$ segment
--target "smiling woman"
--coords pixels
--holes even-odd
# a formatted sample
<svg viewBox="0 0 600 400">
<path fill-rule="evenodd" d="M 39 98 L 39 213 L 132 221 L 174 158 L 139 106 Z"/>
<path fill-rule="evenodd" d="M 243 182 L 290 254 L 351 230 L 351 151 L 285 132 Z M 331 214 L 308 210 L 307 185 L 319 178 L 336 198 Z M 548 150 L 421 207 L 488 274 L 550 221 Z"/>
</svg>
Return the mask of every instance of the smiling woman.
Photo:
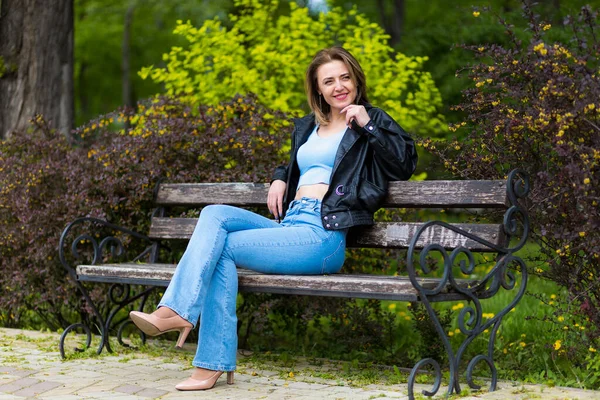
<svg viewBox="0 0 600 400">
<path fill-rule="evenodd" d="M 341 271 L 345 258 L 346 235 L 350 226 L 373 225 L 373 216 L 386 196 L 389 180 L 408 180 L 416 168 L 417 156 L 413 140 L 387 113 L 368 104 L 366 94 L 366 79 L 361 67 L 353 56 L 342 47 L 331 47 L 317 53 L 307 70 L 305 85 L 312 113 L 295 121 L 289 165 L 276 168 L 266 203 L 275 221 L 243 209 L 222 205 L 211 205 L 203 208 L 188 246 L 156 311 L 151 314 L 134 311 L 130 314 L 134 323 L 148 335 L 157 335 L 170 331 L 180 331 L 178 346 L 183 343 L 187 335 L 200 318 L 199 344 L 193 364 L 196 368 L 189 379 L 175 386 L 180 390 L 203 390 L 212 388 L 223 372 L 227 372 L 228 383 L 233 383 L 237 346 L 236 324 L 237 267 L 270 274 L 311 275 L 331 274 Z"/>
<path fill-rule="evenodd" d="M 301 174 L 295 199 L 306 197 L 323 199 L 329 188 L 329 183 L 337 151 L 344 132 L 348 129 L 352 129 L 353 122 L 360 131 L 371 119 L 362 103 L 367 103 L 366 92 L 366 77 L 360 65 L 354 57 L 344 49 L 338 46 L 318 52 L 308 69 L 305 83 L 309 104 L 314 111 L 317 124 L 313 133 L 303 145 L 298 149 L 298 163 Z M 322 140 L 329 138 L 339 138 L 335 142 L 329 143 Z M 343 193 L 341 185 L 336 188 L 336 193 Z"/>
</svg>

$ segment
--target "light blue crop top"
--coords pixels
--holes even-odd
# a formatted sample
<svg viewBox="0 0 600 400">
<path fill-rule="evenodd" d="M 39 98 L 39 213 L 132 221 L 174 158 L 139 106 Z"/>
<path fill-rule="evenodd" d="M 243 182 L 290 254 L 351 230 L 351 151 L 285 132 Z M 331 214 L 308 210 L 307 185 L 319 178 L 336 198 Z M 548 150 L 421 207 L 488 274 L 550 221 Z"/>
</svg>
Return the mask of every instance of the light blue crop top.
<svg viewBox="0 0 600 400">
<path fill-rule="evenodd" d="M 298 186 L 322 183 L 329 184 L 334 164 L 337 151 L 346 129 L 336 134 L 323 138 L 318 135 L 317 132 L 319 125 L 317 125 L 307 140 L 299 149 L 297 155 L 297 161 L 300 171 L 300 176 Z"/>
</svg>

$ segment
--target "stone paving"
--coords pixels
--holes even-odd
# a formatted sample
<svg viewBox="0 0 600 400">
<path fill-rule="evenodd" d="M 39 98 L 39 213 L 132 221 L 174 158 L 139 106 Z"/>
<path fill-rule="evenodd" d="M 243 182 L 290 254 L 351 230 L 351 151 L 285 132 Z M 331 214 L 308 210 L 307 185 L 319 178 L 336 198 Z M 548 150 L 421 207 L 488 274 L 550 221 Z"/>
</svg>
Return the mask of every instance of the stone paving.
<svg viewBox="0 0 600 400">
<path fill-rule="evenodd" d="M 406 384 L 371 384 L 359 386 L 351 382 L 336 378 L 336 363 L 321 362 L 316 365 L 303 361 L 294 363 L 293 371 L 274 365 L 263 364 L 259 365 L 244 361 L 245 356 L 241 354 L 234 385 L 227 385 L 223 376 L 212 390 L 201 392 L 180 392 L 174 389 L 175 384 L 187 378 L 190 374 L 189 363 L 195 347 L 188 345 L 180 353 L 182 357 L 170 355 L 153 355 L 140 351 L 121 352 L 98 357 L 88 356 L 61 361 L 57 345 L 59 336 L 55 334 L 0 328 L 0 399 L 44 399 L 48 400 L 95 399 L 143 400 L 154 399 L 270 399 L 274 400 L 295 399 L 305 400 L 310 399 L 408 399 Z M 511 382 L 499 382 L 499 390 L 492 392 L 475 392 L 459 397 L 465 399 L 600 399 L 600 392 L 532 385 L 523 385 Z"/>
</svg>

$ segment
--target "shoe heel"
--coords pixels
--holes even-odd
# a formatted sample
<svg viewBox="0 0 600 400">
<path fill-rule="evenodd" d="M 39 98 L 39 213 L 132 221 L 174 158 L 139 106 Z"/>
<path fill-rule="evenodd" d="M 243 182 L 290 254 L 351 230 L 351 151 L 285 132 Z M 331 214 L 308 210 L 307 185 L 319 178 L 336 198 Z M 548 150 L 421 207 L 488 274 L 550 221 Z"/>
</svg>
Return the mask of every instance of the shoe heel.
<svg viewBox="0 0 600 400">
<path fill-rule="evenodd" d="M 186 339 L 192 328 L 190 327 L 185 327 L 187 328 L 183 328 L 180 332 L 179 337 L 176 344 L 176 348 L 182 348 L 186 340 Z"/>
<path fill-rule="evenodd" d="M 232 384 L 234 383 L 234 372 L 232 371 L 228 371 L 227 374 L 227 384 L 231 385 Z"/>
</svg>

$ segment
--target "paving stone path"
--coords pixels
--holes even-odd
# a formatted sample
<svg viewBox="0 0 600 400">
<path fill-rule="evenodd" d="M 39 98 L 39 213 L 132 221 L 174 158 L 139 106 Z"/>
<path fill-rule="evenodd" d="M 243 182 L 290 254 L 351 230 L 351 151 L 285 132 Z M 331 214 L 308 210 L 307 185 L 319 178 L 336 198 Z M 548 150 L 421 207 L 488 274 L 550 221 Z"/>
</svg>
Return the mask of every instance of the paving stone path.
<svg viewBox="0 0 600 400">
<path fill-rule="evenodd" d="M 175 384 L 190 376 L 189 361 L 185 362 L 175 356 L 151 355 L 146 352 L 128 352 L 98 357 L 89 356 L 62 361 L 57 350 L 58 334 L 0 328 L 0 399 L 45 399 L 49 400 L 94 399 L 144 400 L 151 399 L 244 399 L 300 400 L 315 399 L 408 399 L 406 385 L 371 384 L 358 387 L 347 381 L 335 379 L 337 364 L 322 362 L 316 365 L 303 361 L 295 362 L 292 371 L 276 366 L 246 362 L 241 354 L 234 385 L 227 385 L 223 376 L 213 390 L 201 392 L 180 392 L 174 389 Z M 500 382 L 498 391 L 472 393 L 459 398 L 468 399 L 600 399 L 600 392 L 563 388 L 552 388 L 541 385 L 523 385 L 510 382 Z M 183 359 L 190 360 L 195 347 L 186 345 L 183 352 Z"/>
</svg>

